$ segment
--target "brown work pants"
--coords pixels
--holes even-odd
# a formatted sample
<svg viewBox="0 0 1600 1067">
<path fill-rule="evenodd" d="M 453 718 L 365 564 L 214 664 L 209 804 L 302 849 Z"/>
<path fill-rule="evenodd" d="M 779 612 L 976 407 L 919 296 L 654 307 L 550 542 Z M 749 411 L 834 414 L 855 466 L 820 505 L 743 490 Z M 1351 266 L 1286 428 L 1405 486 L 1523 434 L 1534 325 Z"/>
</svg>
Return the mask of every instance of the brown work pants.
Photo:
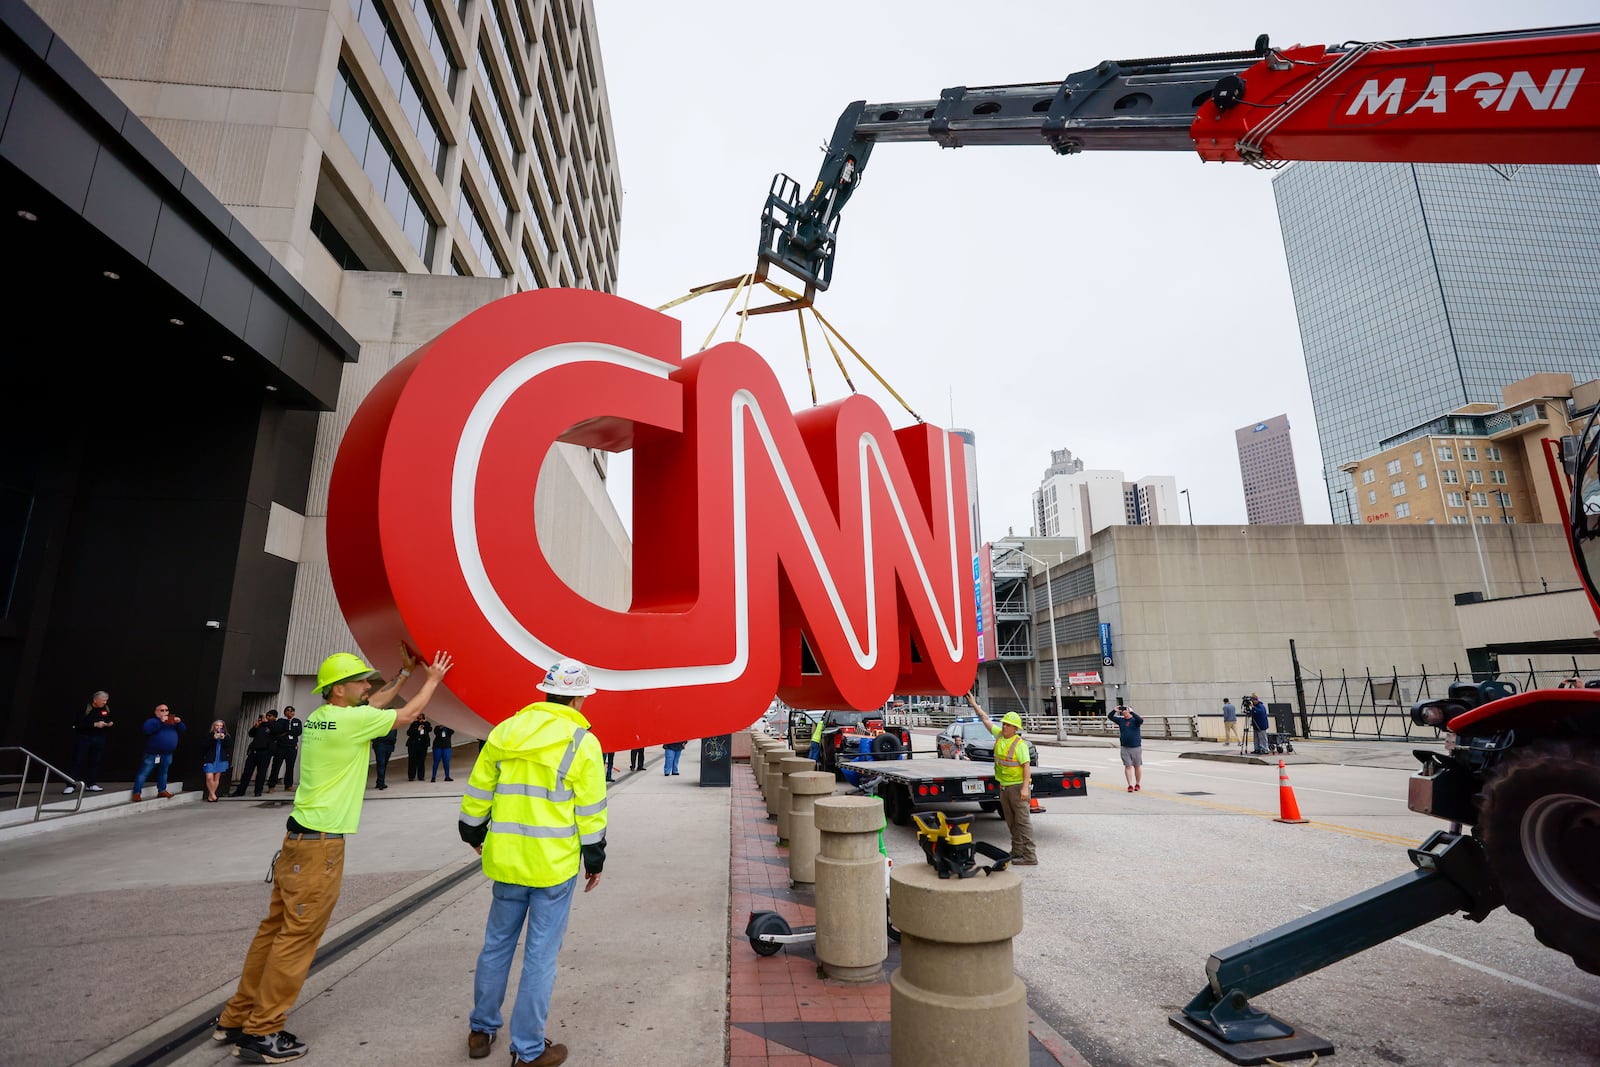
<svg viewBox="0 0 1600 1067">
<path fill-rule="evenodd" d="M 341 889 L 345 849 L 344 838 L 285 838 L 274 868 L 274 884 L 268 916 L 262 921 L 247 953 L 237 991 L 220 1014 L 219 1026 L 242 1028 L 246 1034 L 267 1035 L 285 1028 L 288 1013 L 299 994 Z"/>
<path fill-rule="evenodd" d="M 1011 855 L 1013 860 L 1037 860 L 1034 840 L 1031 829 L 1030 802 L 1021 795 L 1021 783 L 1002 787 L 1000 801 L 1002 814 L 1007 824 L 1011 839 Z"/>
<path fill-rule="evenodd" d="M 1224 729 L 1224 734 L 1223 743 L 1238 742 L 1241 740 L 1239 734 L 1237 721 L 1233 722 L 1224 721 L 1223 725 Z"/>
</svg>

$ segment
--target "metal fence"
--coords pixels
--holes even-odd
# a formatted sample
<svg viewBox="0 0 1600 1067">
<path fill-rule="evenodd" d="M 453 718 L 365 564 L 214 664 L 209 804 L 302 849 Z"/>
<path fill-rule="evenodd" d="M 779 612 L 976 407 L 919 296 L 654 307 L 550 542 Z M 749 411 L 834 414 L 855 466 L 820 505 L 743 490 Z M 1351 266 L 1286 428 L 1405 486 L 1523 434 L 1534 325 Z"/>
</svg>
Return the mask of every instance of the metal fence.
<svg viewBox="0 0 1600 1067">
<path fill-rule="evenodd" d="M 1578 677 L 1582 683 L 1600 677 L 1600 669 L 1579 669 L 1575 661 L 1569 669 L 1535 668 L 1530 659 L 1523 669 L 1510 668 L 1503 662 L 1495 675 L 1475 674 L 1455 663 L 1447 670 L 1429 670 L 1424 664 L 1417 672 L 1400 674 L 1396 666 L 1376 673 L 1372 670 L 1328 672 L 1301 670 L 1293 682 L 1272 681 L 1274 701 L 1295 700 L 1296 689 L 1304 693 L 1304 702 L 1299 708 L 1299 736 L 1345 740 L 1437 740 L 1443 734 L 1435 728 L 1415 726 L 1409 714 L 1413 703 L 1446 696 L 1451 683 L 1493 677 L 1516 684 L 1518 690 L 1553 688 L 1566 678 Z"/>
</svg>

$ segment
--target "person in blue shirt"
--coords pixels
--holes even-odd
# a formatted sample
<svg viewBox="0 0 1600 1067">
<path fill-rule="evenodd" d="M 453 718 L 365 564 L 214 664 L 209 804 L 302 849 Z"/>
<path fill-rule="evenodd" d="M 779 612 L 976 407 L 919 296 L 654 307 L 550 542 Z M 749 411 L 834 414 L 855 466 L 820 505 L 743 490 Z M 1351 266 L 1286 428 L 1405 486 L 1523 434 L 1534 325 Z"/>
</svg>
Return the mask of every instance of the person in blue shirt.
<svg viewBox="0 0 1600 1067">
<path fill-rule="evenodd" d="M 1255 734 L 1253 754 L 1267 754 L 1269 750 L 1268 745 L 1268 736 L 1271 725 L 1267 707 L 1253 693 L 1247 700 L 1250 704 L 1249 712 L 1251 724 Z"/>
<path fill-rule="evenodd" d="M 156 706 L 152 717 L 144 722 L 145 750 L 142 762 L 133 784 L 130 801 L 142 802 L 142 791 L 152 768 L 157 772 L 158 797 L 169 798 L 173 795 L 168 791 L 168 776 L 171 763 L 181 733 L 187 730 L 180 717 L 171 713 L 165 703 Z"/>
<path fill-rule="evenodd" d="M 1114 710 L 1106 716 L 1118 727 L 1121 758 L 1127 782 L 1127 792 L 1140 792 L 1142 781 L 1142 741 L 1141 726 L 1144 719 L 1119 700 Z"/>
</svg>

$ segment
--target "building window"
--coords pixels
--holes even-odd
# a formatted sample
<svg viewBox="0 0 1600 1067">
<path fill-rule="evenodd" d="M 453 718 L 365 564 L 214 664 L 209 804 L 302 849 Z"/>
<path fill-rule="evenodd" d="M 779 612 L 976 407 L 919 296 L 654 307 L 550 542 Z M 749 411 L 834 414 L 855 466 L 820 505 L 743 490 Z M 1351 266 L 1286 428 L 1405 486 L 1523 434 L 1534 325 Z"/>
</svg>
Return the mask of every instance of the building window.
<svg viewBox="0 0 1600 1067">
<path fill-rule="evenodd" d="M 1399 474 L 1402 468 L 1402 463 L 1400 459 L 1395 459 L 1388 462 L 1386 469 L 1388 474 L 1391 476 Z"/>
<path fill-rule="evenodd" d="M 1460 450 L 1461 452 L 1461 457 L 1463 461 L 1476 461 L 1478 457 L 1476 447 L 1471 445 L 1462 445 Z"/>
<path fill-rule="evenodd" d="M 1407 491 L 1405 480 L 1401 480 L 1391 483 L 1391 497 L 1399 497 L 1405 495 Z"/>
<path fill-rule="evenodd" d="M 1502 456 L 1501 449 L 1497 446 L 1487 446 L 1485 450 L 1486 458 L 1491 461 L 1498 462 L 1502 461 Z"/>
<path fill-rule="evenodd" d="M 1490 481 L 1495 484 L 1502 485 L 1506 484 L 1506 476 L 1504 470 L 1495 469 L 1490 472 Z"/>
<path fill-rule="evenodd" d="M 1515 524 L 1517 519 L 1513 516 L 1508 514 L 1502 517 L 1502 524 Z"/>
<path fill-rule="evenodd" d="M 424 262 L 430 259 L 437 226 L 424 207 L 420 196 L 400 161 L 400 157 L 378 123 L 372 110 L 357 86 L 354 76 L 345 61 L 341 59 L 338 68 L 340 84 L 336 86 L 330 114 L 341 134 L 384 202 L 399 223 L 411 245 Z"/>
<path fill-rule="evenodd" d="M 467 235 L 469 245 L 485 268 L 496 272 L 497 276 L 504 277 L 509 273 L 488 235 L 488 229 L 474 199 L 463 181 L 458 190 L 457 215 Z"/>
<path fill-rule="evenodd" d="M 488 187 L 487 192 L 508 233 L 511 231 L 514 212 L 511 200 L 485 142 L 485 138 L 476 113 L 470 116 L 468 130 L 469 145 L 485 175 Z"/>
<path fill-rule="evenodd" d="M 1368 504 L 1376 504 L 1376 490 L 1368 490 Z"/>
<path fill-rule="evenodd" d="M 1462 492 L 1450 492 L 1447 496 L 1448 506 L 1457 508 L 1464 507 L 1464 498 Z"/>
<path fill-rule="evenodd" d="M 1423 452 L 1419 450 L 1413 452 L 1414 465 L 1419 466 L 1423 466 Z"/>
<path fill-rule="evenodd" d="M 1477 520 L 1478 524 L 1492 524 L 1494 521 L 1493 517 L 1489 515 L 1478 515 Z"/>
<path fill-rule="evenodd" d="M 1405 518 L 1410 516 L 1411 512 L 1409 503 L 1404 502 L 1397 505 L 1394 510 L 1394 514 L 1396 518 Z"/>
<path fill-rule="evenodd" d="M 397 96 L 402 111 L 419 139 L 425 157 L 436 174 L 443 175 L 444 143 L 438 123 L 433 118 L 409 58 L 402 45 L 400 36 L 381 0 L 350 0 L 358 22 L 378 59 L 380 68 Z"/>
<path fill-rule="evenodd" d="M 479 47 L 480 67 L 479 71 L 484 83 L 484 89 L 490 108 L 503 132 L 509 154 L 515 156 L 519 149 L 520 141 L 513 125 L 505 112 L 498 78 L 495 76 L 492 62 L 484 42 L 480 38 Z"/>
<path fill-rule="evenodd" d="M 1447 469 L 1441 472 L 1441 479 L 1446 484 L 1459 484 L 1460 481 L 1458 471 Z"/>
<path fill-rule="evenodd" d="M 1375 479 L 1375 469 L 1367 469 L 1362 472 L 1362 484 L 1371 484 Z"/>
<path fill-rule="evenodd" d="M 345 238 L 338 231 L 332 222 L 320 208 L 313 204 L 310 229 L 343 270 L 364 271 L 368 269 Z"/>
<path fill-rule="evenodd" d="M 1488 497 L 1486 493 L 1482 492 L 1473 492 L 1471 495 L 1472 504 L 1476 507 L 1488 507 Z"/>
<path fill-rule="evenodd" d="M 1439 460 L 1444 461 L 1454 461 L 1454 454 L 1452 448 L 1447 446 L 1439 446 L 1437 451 Z"/>
<path fill-rule="evenodd" d="M 1467 477 L 1468 484 L 1482 484 L 1483 480 L 1481 470 L 1477 469 L 1471 469 L 1466 471 Z"/>
<path fill-rule="evenodd" d="M 1497 498 L 1497 503 L 1504 508 L 1509 508 L 1512 503 L 1512 498 L 1510 494 L 1506 492 L 1499 492 L 1495 494 Z"/>
<path fill-rule="evenodd" d="M 1426 473 L 1418 473 L 1419 489 L 1426 489 L 1428 486 L 1428 481 Z"/>
<path fill-rule="evenodd" d="M 1463 515 L 1455 515 L 1451 517 L 1451 524 L 1467 524 L 1467 518 Z"/>
</svg>

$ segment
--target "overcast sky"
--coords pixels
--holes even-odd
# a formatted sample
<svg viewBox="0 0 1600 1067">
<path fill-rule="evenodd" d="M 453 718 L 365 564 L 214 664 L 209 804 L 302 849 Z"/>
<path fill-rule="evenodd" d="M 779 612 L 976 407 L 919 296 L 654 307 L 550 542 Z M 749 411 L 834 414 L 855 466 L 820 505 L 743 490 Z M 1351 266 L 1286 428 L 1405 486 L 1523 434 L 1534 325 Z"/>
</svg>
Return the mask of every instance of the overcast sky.
<svg viewBox="0 0 1600 1067">
<path fill-rule="evenodd" d="M 1190 494 L 1197 524 L 1246 520 L 1234 429 L 1283 412 L 1290 418 L 1307 522 L 1331 521 L 1307 381 L 1269 173 L 1237 165 L 1203 164 L 1191 153 L 1055 155 L 1046 149 L 879 145 L 842 219 L 833 286 L 817 301 L 820 309 L 927 421 L 976 431 L 984 540 L 1028 532 L 1031 499 L 1054 448 L 1068 447 L 1091 468 L 1121 469 L 1131 478 L 1170 473 Z M 1218 7 L 1171 0 L 1097 4 L 1054 2 L 766 5 L 732 0 L 594 0 L 624 193 L 619 295 L 654 307 L 700 284 L 752 270 L 761 208 L 773 174 L 784 171 L 809 188 L 839 114 L 848 103 L 935 99 L 944 87 L 1053 81 L 1105 59 L 1247 49 L 1263 31 L 1278 45 L 1403 38 L 1572 24 L 1596 18 L 1594 2 L 1505 2 L 1287 4 L 1246 1 Z M 810 404 L 794 315 L 755 318 L 742 338 L 774 364 L 795 408 Z M 715 322 L 725 297 L 708 296 L 677 310 L 692 350 Z M 842 397 L 848 389 L 813 333 L 813 360 L 821 399 Z M 912 421 L 868 374 L 851 365 L 852 379 L 900 425 Z M 629 485 L 625 461 L 614 464 L 613 495 Z"/>
</svg>

